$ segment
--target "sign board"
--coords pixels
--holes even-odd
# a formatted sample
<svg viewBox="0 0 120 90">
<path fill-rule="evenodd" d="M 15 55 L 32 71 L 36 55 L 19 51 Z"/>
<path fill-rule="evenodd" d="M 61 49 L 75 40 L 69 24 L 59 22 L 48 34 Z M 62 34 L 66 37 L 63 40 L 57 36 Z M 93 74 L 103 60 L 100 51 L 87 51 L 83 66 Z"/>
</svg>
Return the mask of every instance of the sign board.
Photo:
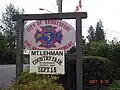
<svg viewBox="0 0 120 90">
<path fill-rule="evenodd" d="M 64 50 L 30 50 L 30 72 L 32 73 L 36 72 L 38 74 L 65 74 L 65 63 Z"/>
<path fill-rule="evenodd" d="M 75 40 L 75 29 L 70 25 L 64 21 L 60 20 L 39 20 L 34 22 L 29 25 L 28 26 L 24 31 L 24 43 L 25 47 L 29 50 L 36 50 L 47 49 L 52 50 L 50 49 L 57 50 L 64 50 L 65 52 L 69 50 L 74 46 L 76 38 Z"/>
</svg>

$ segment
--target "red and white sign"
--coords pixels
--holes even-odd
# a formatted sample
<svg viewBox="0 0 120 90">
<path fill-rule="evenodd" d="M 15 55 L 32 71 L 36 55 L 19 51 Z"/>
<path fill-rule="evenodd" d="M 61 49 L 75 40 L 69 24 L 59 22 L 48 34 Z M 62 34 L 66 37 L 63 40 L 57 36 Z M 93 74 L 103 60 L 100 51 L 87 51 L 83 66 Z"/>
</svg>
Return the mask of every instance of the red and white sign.
<svg viewBox="0 0 120 90">
<path fill-rule="evenodd" d="M 67 51 L 74 46 L 75 42 L 75 29 L 70 25 L 64 21 L 58 20 L 39 20 L 41 21 L 36 21 L 32 23 L 29 25 L 28 26 L 24 31 L 24 44 L 28 50 L 36 50 L 47 49 L 62 50 Z"/>
</svg>

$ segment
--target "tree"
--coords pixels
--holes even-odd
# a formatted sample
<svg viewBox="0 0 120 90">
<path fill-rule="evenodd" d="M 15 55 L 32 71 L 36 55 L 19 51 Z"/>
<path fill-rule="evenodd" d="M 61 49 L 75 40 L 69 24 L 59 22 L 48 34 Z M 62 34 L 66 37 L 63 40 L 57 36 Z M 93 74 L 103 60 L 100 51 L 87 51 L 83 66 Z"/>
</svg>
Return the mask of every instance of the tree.
<svg viewBox="0 0 120 90">
<path fill-rule="evenodd" d="M 7 40 L 7 52 L 11 54 L 12 56 L 12 58 L 15 52 L 15 46 L 16 32 L 15 30 L 16 22 L 15 23 L 12 19 L 13 15 L 23 14 L 24 13 L 24 9 L 23 8 L 20 12 L 19 8 L 15 8 L 15 6 L 14 5 L 10 3 L 10 4 L 6 6 L 5 13 L 2 13 L 2 17 L 1 21 L 0 28 L 5 36 Z"/>
<path fill-rule="evenodd" d="M 0 64 L 4 64 L 5 63 L 5 59 L 4 61 L 5 58 L 4 59 L 5 54 L 5 53 L 7 49 L 6 43 L 7 44 L 6 38 L 0 31 Z"/>
<path fill-rule="evenodd" d="M 110 90 L 111 89 L 119 89 L 120 87 L 120 80 L 117 80 L 113 81 L 113 82 L 109 87 L 108 89 Z"/>
<path fill-rule="evenodd" d="M 6 50 L 6 45 L 7 41 L 6 43 L 6 37 L 3 35 L 2 34 L 0 31 L 0 55 L 2 55 Z"/>
<path fill-rule="evenodd" d="M 85 51 L 85 47 L 86 39 L 85 40 L 84 36 L 82 36 L 82 46 L 83 52 Z M 72 54 L 76 52 L 76 46 L 74 46 L 66 53 L 71 54 Z M 83 54 L 84 54 L 85 53 L 83 53 Z"/>
<path fill-rule="evenodd" d="M 110 54 L 112 51 L 110 52 L 111 47 L 110 49 L 109 44 L 102 42 L 88 42 L 90 43 L 86 43 L 85 46 L 85 53 L 84 51 L 86 57 L 87 56 L 99 56 L 103 57 L 108 58 L 109 55 L 108 56 L 108 52 Z"/>
<path fill-rule="evenodd" d="M 100 19 L 99 22 L 97 22 L 95 34 L 96 40 L 97 42 L 101 41 L 105 41 L 105 35 L 102 22 Z"/>
<path fill-rule="evenodd" d="M 93 85 L 97 87 L 98 88 L 102 87 L 103 86 L 109 86 L 109 84 L 101 84 L 98 82 L 97 84 L 93 83 L 95 84 L 91 83 L 90 85 L 89 81 L 92 80 L 98 80 L 98 81 L 102 80 L 106 80 L 110 81 L 111 84 L 112 82 L 115 78 L 113 78 L 117 76 L 116 75 L 114 72 L 116 71 L 114 67 L 115 67 L 115 66 L 114 62 L 108 62 L 110 61 L 106 58 L 101 57 L 97 56 L 84 56 L 82 60 L 83 60 L 83 76 L 84 76 L 83 78 L 84 90 L 93 90 L 92 87 Z M 76 83 L 76 61 L 75 59 L 71 60 L 67 60 L 66 58 L 66 73 L 68 77 L 69 81 L 69 86 L 70 88 L 74 88 L 74 90 L 77 90 L 75 89 Z M 67 77 L 64 80 L 65 83 L 65 80 Z M 87 89 L 90 88 L 92 89 Z M 96 89 L 99 90 L 101 89 Z"/>
<path fill-rule="evenodd" d="M 92 25 L 91 27 L 90 25 L 88 32 L 89 35 L 87 37 L 89 41 L 89 42 L 94 41 L 95 41 L 95 30 Z"/>
<path fill-rule="evenodd" d="M 108 43 L 100 42 L 92 42 L 86 43 L 85 48 L 85 56 L 100 56 L 106 58 L 111 62 L 113 63 L 111 64 L 115 63 L 116 65 L 115 64 L 115 69 L 113 70 L 115 70 L 114 74 L 117 74 L 114 76 L 118 79 L 120 79 L 120 75 L 119 77 L 120 71 L 120 59 L 119 61 L 120 57 L 120 42 L 115 39 L 113 40 L 112 41 Z"/>
</svg>

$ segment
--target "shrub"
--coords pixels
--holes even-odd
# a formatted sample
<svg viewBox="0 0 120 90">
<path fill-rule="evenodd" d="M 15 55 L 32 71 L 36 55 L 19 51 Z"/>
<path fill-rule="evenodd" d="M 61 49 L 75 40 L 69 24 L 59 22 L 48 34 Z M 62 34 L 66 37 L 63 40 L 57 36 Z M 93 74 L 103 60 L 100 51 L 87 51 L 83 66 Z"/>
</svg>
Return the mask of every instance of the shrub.
<svg viewBox="0 0 120 90">
<path fill-rule="evenodd" d="M 26 72 L 22 73 L 18 79 L 16 80 L 18 81 L 13 82 L 13 86 L 8 89 L 9 90 L 64 90 L 64 87 L 63 89 L 62 85 L 57 84 L 56 81 L 58 78 L 58 76 L 50 75 L 41 75 L 34 73 L 33 73 Z"/>
<path fill-rule="evenodd" d="M 120 80 L 114 80 L 112 84 L 110 85 L 108 89 L 113 90 L 111 89 L 116 90 L 120 90 Z"/>
<path fill-rule="evenodd" d="M 93 85 L 99 88 L 99 86 L 101 87 L 104 86 L 108 87 L 111 82 L 112 84 L 112 82 L 116 76 L 116 72 L 115 74 L 116 69 L 113 67 L 115 67 L 114 63 L 115 64 L 114 62 L 110 62 L 107 58 L 96 56 L 84 56 L 83 59 L 83 73 L 84 79 L 83 79 L 84 81 L 83 82 L 85 90 L 88 90 L 88 88 L 93 88 Z M 66 67 L 70 70 L 68 70 L 70 73 L 70 77 L 72 80 L 70 83 L 70 87 L 72 88 L 76 86 L 76 81 L 71 78 L 77 78 L 75 77 L 76 75 L 76 71 L 75 73 L 76 65 L 75 67 L 76 63 L 75 61 L 77 60 L 73 59 L 75 60 L 70 60 L 66 63 L 70 66 Z M 103 80 L 107 80 L 110 82 L 107 84 L 101 84 L 97 85 L 99 84 L 89 84 L 89 80 L 98 80 L 98 81 Z"/>
</svg>

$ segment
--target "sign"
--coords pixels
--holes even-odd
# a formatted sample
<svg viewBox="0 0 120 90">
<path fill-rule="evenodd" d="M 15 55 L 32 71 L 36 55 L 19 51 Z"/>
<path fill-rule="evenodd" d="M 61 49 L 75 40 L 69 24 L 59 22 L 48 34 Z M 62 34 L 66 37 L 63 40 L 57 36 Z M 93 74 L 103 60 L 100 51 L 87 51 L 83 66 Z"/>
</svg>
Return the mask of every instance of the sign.
<svg viewBox="0 0 120 90">
<path fill-rule="evenodd" d="M 65 74 L 65 64 L 64 59 L 65 61 L 64 57 L 65 59 L 64 54 L 64 50 L 30 50 L 30 72 L 32 73 L 36 72 L 38 74 Z"/>
<path fill-rule="evenodd" d="M 60 50 L 64 50 L 65 52 L 69 50 L 74 46 L 75 42 L 75 31 L 73 27 L 64 21 L 60 20 L 39 20 L 41 21 L 36 21 L 34 22 L 29 25 L 28 26 L 24 31 L 24 44 L 28 50 L 34 50 L 49 49 Z"/>
</svg>

